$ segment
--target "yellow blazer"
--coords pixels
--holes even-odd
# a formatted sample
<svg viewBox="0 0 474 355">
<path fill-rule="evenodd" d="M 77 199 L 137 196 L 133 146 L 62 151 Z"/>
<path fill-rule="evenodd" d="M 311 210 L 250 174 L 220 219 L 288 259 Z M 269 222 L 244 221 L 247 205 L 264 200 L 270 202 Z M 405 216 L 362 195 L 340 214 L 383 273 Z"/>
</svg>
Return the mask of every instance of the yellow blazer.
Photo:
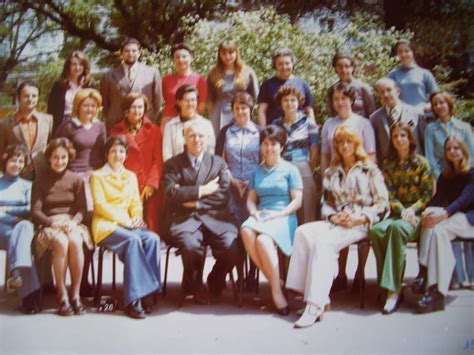
<svg viewBox="0 0 474 355">
<path fill-rule="evenodd" d="M 93 238 L 96 244 L 100 242 L 116 230 L 118 226 L 125 227 L 129 225 L 133 218 L 143 218 L 143 208 L 139 193 L 137 177 L 134 173 L 124 168 L 121 172 L 115 173 L 107 163 L 104 167 L 93 172 L 90 182 L 94 205 L 92 224 L 92 232 Z"/>
</svg>

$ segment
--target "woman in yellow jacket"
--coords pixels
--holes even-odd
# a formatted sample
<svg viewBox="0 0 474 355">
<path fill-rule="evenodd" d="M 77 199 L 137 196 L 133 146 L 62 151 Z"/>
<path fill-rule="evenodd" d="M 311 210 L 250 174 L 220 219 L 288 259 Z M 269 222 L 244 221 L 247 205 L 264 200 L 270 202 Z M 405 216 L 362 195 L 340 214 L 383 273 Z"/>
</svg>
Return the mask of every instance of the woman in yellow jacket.
<svg viewBox="0 0 474 355">
<path fill-rule="evenodd" d="M 152 310 L 146 304 L 142 306 L 142 299 L 146 297 L 146 302 L 155 293 L 161 290 L 160 271 L 160 240 L 158 235 L 148 230 L 143 220 L 143 212 L 136 175 L 132 172 L 124 168 L 123 164 L 127 155 L 128 145 L 127 139 L 123 136 L 113 136 L 108 139 L 105 145 L 105 151 L 107 162 L 102 169 L 94 171 L 91 177 L 91 187 L 94 203 L 92 226 L 92 232 L 96 244 L 114 252 L 124 264 L 124 271 L 123 296 L 127 315 L 133 318 L 141 319 L 145 317 L 146 310 Z"/>
</svg>

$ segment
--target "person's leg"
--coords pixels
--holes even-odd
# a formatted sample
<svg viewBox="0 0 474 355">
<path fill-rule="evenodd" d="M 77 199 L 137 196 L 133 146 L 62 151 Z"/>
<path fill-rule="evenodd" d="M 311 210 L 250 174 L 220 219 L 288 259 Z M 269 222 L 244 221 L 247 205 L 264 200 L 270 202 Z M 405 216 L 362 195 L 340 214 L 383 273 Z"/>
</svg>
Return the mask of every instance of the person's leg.
<svg viewBox="0 0 474 355">
<path fill-rule="evenodd" d="M 255 264 L 257 268 L 261 270 L 262 268 L 262 262 L 258 253 L 257 252 L 256 248 L 257 232 L 250 228 L 246 227 L 245 227 L 241 229 L 241 235 L 244 246 L 251 259 Z"/>
<path fill-rule="evenodd" d="M 455 260 L 455 268 L 453 273 L 452 280 L 451 284 L 454 289 L 460 288 L 462 284 L 466 281 L 466 275 L 464 269 L 464 264 L 462 246 L 462 242 L 451 242 L 452 247 Z"/>
<path fill-rule="evenodd" d="M 377 273 L 377 283 L 380 287 L 385 256 L 387 248 L 387 244 L 388 238 L 386 237 L 386 233 L 387 229 L 393 221 L 392 219 L 387 219 L 374 225 L 369 231 L 369 236 L 376 261 Z"/>
<path fill-rule="evenodd" d="M 58 301 L 60 304 L 64 303 L 69 304 L 69 300 L 65 283 L 65 275 L 67 268 L 69 242 L 68 238 L 65 234 L 61 232 L 57 232 L 55 238 L 51 240 L 52 257 L 52 261 L 53 271 L 55 279 L 56 285 L 56 290 Z"/>
<path fill-rule="evenodd" d="M 135 231 L 140 237 L 142 241 L 144 252 L 148 263 L 153 274 L 158 281 L 160 285 L 160 291 L 161 289 L 161 283 L 160 260 L 161 255 L 160 250 L 160 237 L 154 232 L 150 230 L 146 229 L 140 229 Z"/>
<path fill-rule="evenodd" d="M 158 281 L 155 277 L 147 260 L 142 244 L 141 236 L 133 230 L 129 230 L 119 226 L 115 231 L 98 244 L 115 253 L 124 264 L 124 277 L 123 286 L 124 304 L 128 306 L 133 303 L 140 300 L 145 296 L 157 290 L 160 286 Z"/>
<path fill-rule="evenodd" d="M 194 294 L 198 293 L 202 283 L 202 277 L 200 269 L 201 267 L 201 262 L 204 255 L 203 235 L 202 230 L 198 229 L 194 232 L 183 232 L 170 236 L 170 242 L 180 250 L 183 264 L 183 289 L 186 294 L 192 293 Z"/>
<path fill-rule="evenodd" d="M 464 256 L 466 268 L 467 273 L 471 288 L 474 286 L 474 242 L 470 241 L 472 242 L 464 242 Z"/>
<path fill-rule="evenodd" d="M 271 237 L 263 234 L 261 234 L 257 237 L 256 246 L 256 251 L 261 262 L 261 269 L 270 284 L 273 300 L 275 305 L 278 310 L 284 310 L 288 305 L 287 300 L 286 300 L 281 287 L 278 255 L 276 247 Z"/>
<path fill-rule="evenodd" d="M 71 279 L 71 283 L 70 294 L 72 300 L 80 300 L 80 296 L 79 293 L 84 263 L 83 242 L 82 236 L 76 227 L 68 236 L 69 237 L 68 260 L 69 267 Z"/>
</svg>

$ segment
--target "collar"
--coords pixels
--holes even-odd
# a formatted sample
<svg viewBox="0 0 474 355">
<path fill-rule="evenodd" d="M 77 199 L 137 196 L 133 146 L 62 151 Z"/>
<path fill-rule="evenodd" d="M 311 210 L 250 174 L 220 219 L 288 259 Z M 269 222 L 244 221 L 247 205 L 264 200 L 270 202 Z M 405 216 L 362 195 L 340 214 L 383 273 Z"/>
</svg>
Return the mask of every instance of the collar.
<svg viewBox="0 0 474 355">
<path fill-rule="evenodd" d="M 113 174 L 117 175 L 122 174 L 125 170 L 126 169 L 122 166 L 118 171 L 116 171 L 111 167 L 109 163 L 106 163 L 103 168 L 103 172 L 106 174 Z"/>
<path fill-rule="evenodd" d="M 413 69 L 418 68 L 418 67 L 417 63 L 413 60 L 411 64 L 409 65 L 411 66 L 405 67 L 406 66 L 401 66 L 401 68 L 408 71 L 409 70 Z"/>
<path fill-rule="evenodd" d="M 17 124 L 22 123 L 26 123 L 30 121 L 30 120 L 34 120 L 34 121 L 38 122 L 38 119 L 36 110 L 34 110 L 31 115 L 29 119 L 23 116 L 18 116 L 18 112 L 16 113 L 15 117 L 15 123 Z"/>
<path fill-rule="evenodd" d="M 300 123 L 300 121 L 305 120 L 306 120 L 307 117 L 305 115 L 302 111 L 298 110 L 296 119 L 293 123 L 289 124 L 284 121 L 283 117 L 280 118 L 282 124 L 285 128 L 290 129 L 294 126 Z"/>
<path fill-rule="evenodd" d="M 390 116 L 390 113 L 392 110 L 399 115 L 402 113 L 402 104 L 400 100 L 398 100 L 398 101 L 394 108 L 392 109 L 386 106 L 384 106 L 387 117 Z"/>
<path fill-rule="evenodd" d="M 254 124 L 250 119 L 244 127 L 239 126 L 238 124 L 234 122 L 229 128 L 233 134 L 234 133 L 240 132 L 240 131 L 253 133 L 258 132 L 258 130 L 255 124 Z"/>
<path fill-rule="evenodd" d="M 73 117 L 70 119 L 74 126 L 77 127 L 82 127 L 83 125 L 79 118 L 75 117 Z M 98 119 L 94 117 L 91 123 L 93 124 L 100 121 Z"/>
<path fill-rule="evenodd" d="M 129 70 L 133 71 L 137 69 L 138 67 L 139 61 L 136 62 L 132 65 L 131 66 L 122 61 L 122 65 L 125 70 L 125 71 Z"/>
<path fill-rule="evenodd" d="M 197 157 L 186 152 L 186 154 L 192 166 L 194 165 L 194 162 L 197 158 L 197 162 L 200 163 L 201 163 L 203 158 L 204 152 L 200 152 L 202 153 Z"/>
</svg>

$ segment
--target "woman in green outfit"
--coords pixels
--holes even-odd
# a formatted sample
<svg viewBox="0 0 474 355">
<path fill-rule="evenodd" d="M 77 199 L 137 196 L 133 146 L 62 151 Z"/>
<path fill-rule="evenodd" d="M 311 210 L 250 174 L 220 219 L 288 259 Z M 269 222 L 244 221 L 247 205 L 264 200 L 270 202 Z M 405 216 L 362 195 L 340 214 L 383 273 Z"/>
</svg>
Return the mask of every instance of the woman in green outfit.
<svg viewBox="0 0 474 355">
<path fill-rule="evenodd" d="M 416 154 L 416 141 L 409 123 L 398 122 L 391 127 L 391 138 L 389 154 L 382 166 L 386 184 L 389 191 L 391 214 L 389 218 L 373 226 L 369 233 L 377 263 L 377 275 L 379 287 L 388 291 L 382 314 L 390 314 L 397 310 L 400 300 L 400 292 L 404 269 L 406 244 L 415 238 L 415 229 L 422 211 L 432 196 L 433 182 L 430 166 L 425 158 Z"/>
</svg>

